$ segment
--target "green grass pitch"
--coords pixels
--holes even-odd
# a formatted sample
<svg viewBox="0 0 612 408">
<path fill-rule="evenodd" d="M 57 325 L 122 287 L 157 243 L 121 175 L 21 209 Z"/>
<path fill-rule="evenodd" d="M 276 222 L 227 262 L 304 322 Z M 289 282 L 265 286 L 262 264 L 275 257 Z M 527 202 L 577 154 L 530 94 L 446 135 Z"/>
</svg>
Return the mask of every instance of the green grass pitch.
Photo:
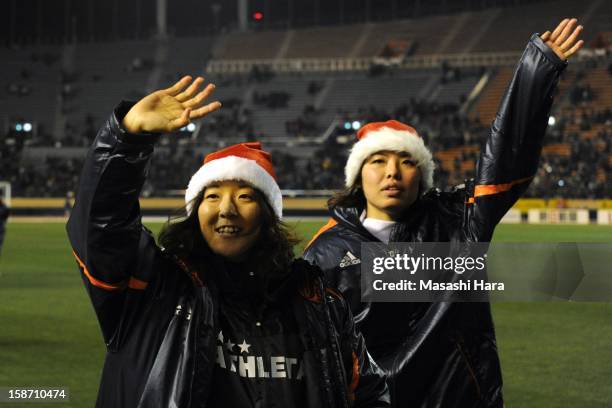
<svg viewBox="0 0 612 408">
<path fill-rule="evenodd" d="M 64 232 L 64 224 L 42 223 L 10 223 L 0 261 L 0 387 L 15 386 L 62 386 L 70 388 L 71 404 L 0 405 L 4 407 L 45 406 L 93 407 L 95 401 L 104 353 L 104 347 L 94 314 L 83 287 Z M 504 392 L 507 407 L 612 407 L 612 303 L 557 303 L 500 303 L 493 306 L 504 377 Z M 495 235 L 496 241 L 537 241 L 612 242 L 612 227 L 582 226 L 555 226 L 501 225 Z M 323 222 L 302 221 L 296 224 L 296 230 L 302 237 L 309 238 Z M 151 228 L 157 232 L 161 224 L 151 224 Z"/>
</svg>

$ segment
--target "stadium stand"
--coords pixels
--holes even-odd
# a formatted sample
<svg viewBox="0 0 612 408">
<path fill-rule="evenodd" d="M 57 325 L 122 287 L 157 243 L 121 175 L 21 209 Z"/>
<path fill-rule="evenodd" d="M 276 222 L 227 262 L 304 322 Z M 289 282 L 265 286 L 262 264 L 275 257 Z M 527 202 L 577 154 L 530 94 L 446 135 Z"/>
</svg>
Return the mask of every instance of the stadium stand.
<svg viewBox="0 0 612 408">
<path fill-rule="evenodd" d="M 43 133 L 50 133 L 60 93 L 60 84 L 58 80 L 60 76 L 62 52 L 58 46 L 37 46 L 33 47 L 12 49 L 6 48 L 0 48 L 0 57 L 2 61 L 2 77 L 5 82 L 5 88 L 0 97 L 0 117 L 6 124 L 21 120 L 31 122 L 35 126 L 43 126 L 39 130 Z"/>
<path fill-rule="evenodd" d="M 291 40 L 287 49 L 283 56 L 285 58 L 322 58 L 345 57 L 352 57 L 353 51 L 358 42 L 362 32 L 365 28 L 365 25 L 356 25 L 322 28 L 314 28 L 291 31 Z"/>
<path fill-rule="evenodd" d="M 164 71 L 166 75 L 165 81 L 173 79 L 187 73 L 196 74 L 202 71 L 208 61 L 212 56 L 214 42 L 212 37 L 189 37 L 185 38 L 170 38 L 167 42 L 167 56 L 164 63 Z"/>
<path fill-rule="evenodd" d="M 232 33 L 211 37 L 188 37 L 102 43 L 33 46 L 22 49 L 0 49 L 6 88 L 0 99 L 0 115 L 8 130 L 0 139 L 1 177 L 12 182 L 15 196 L 63 196 L 74 187 L 82 155 L 113 106 L 121 99 L 135 99 L 186 74 L 203 74 L 210 60 L 251 60 L 250 69 L 242 73 L 213 73 L 207 78 L 217 84 L 216 96 L 225 106 L 197 126 L 195 131 L 163 137 L 155 156 L 151 180 L 144 190 L 150 196 L 181 188 L 204 154 L 216 147 L 248 139 L 262 140 L 274 149 L 282 177 L 280 187 L 295 189 L 331 189 L 341 187 L 346 136 L 353 131 L 353 123 L 394 118 L 413 124 L 434 149 L 439 166 L 437 185 L 443 189 L 471 177 L 478 150 L 513 70 L 506 62 L 456 65 L 441 59 L 427 67 L 404 66 L 383 58 L 398 56 L 403 60 L 463 54 L 494 56 L 523 49 L 527 33 L 552 25 L 562 15 L 582 14 L 587 25 L 597 28 L 584 34 L 591 46 L 570 66 L 559 90 L 541 169 L 528 194 L 540 197 L 602 197 L 610 195 L 612 99 L 610 43 L 612 7 L 608 1 L 592 0 L 583 4 L 562 0 L 551 10 L 547 1 L 502 9 L 490 8 L 480 11 L 387 22 L 248 33 Z M 332 72 L 303 71 L 298 68 L 279 73 L 257 61 L 313 58 L 370 58 L 366 69 L 338 69 Z M 11 126 L 18 120 L 31 120 L 37 127 L 31 134 L 18 133 Z"/>
<path fill-rule="evenodd" d="M 507 87 L 509 81 L 512 77 L 513 72 L 512 68 L 506 67 L 500 67 L 497 71 L 493 78 L 479 98 L 478 106 L 472 111 L 470 116 L 474 119 L 478 119 L 484 123 L 491 123 L 495 116 L 497 110 L 497 106 Z"/>
<path fill-rule="evenodd" d="M 540 31 L 545 27 L 551 27 L 562 18 L 568 16 L 579 16 L 582 22 L 588 24 L 588 14 L 601 6 L 602 1 L 578 2 L 570 0 L 554 1 L 554 6 L 546 2 L 542 2 L 505 9 L 501 12 L 496 13 L 487 30 L 479 39 L 473 47 L 472 52 L 499 52 L 501 47 L 506 50 L 522 50 L 526 42 L 526 38 L 517 34 L 518 27 L 523 32 L 535 33 Z M 593 33 L 585 33 L 585 39 L 589 40 Z"/>
<path fill-rule="evenodd" d="M 69 126 L 65 131 L 65 136 L 69 139 L 82 136 L 71 129 L 70 124 L 77 124 L 81 121 L 87 121 L 86 116 L 106 115 L 119 100 L 124 99 L 137 100 L 145 94 L 148 76 L 154 65 L 154 43 L 147 41 L 127 41 L 118 46 L 112 43 L 104 43 L 80 46 L 76 45 L 72 56 L 73 60 L 67 63 L 72 69 L 68 72 L 69 80 L 64 81 L 75 90 L 70 95 L 64 98 L 62 111 L 65 117 L 65 123 Z M 68 140 L 67 144 L 75 145 Z"/>
<path fill-rule="evenodd" d="M 277 57 L 277 54 L 285 38 L 289 34 L 285 31 L 266 31 L 268 32 L 250 33 L 238 33 L 225 35 L 218 41 L 213 51 L 213 58 L 218 59 L 236 60 L 243 59 L 273 59 Z"/>
</svg>

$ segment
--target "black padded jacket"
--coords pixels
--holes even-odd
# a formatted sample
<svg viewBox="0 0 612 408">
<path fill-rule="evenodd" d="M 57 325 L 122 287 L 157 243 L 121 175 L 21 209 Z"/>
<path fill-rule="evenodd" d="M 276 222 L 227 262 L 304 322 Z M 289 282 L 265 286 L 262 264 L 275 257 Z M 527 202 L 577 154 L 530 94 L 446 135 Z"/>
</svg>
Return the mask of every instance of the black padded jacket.
<svg viewBox="0 0 612 408">
<path fill-rule="evenodd" d="M 219 322 L 220 292 L 205 279 L 206 273 L 195 269 L 185 260 L 159 249 L 151 233 L 141 224 L 139 195 L 144 182 L 157 136 L 150 134 L 128 134 L 120 126 L 121 120 L 132 105 L 122 102 L 99 132 L 87 157 L 81 177 L 74 208 L 67 226 L 68 236 L 86 288 L 98 318 L 107 350 L 96 406 L 100 408 L 171 407 L 208 407 L 220 333 Z M 317 283 L 314 291 L 295 290 L 283 306 L 294 314 L 303 357 L 302 365 L 306 398 L 301 407 L 389 407 L 389 397 L 384 375 L 367 353 L 362 336 L 356 333 L 352 315 L 344 299 Z M 287 280 L 298 274 L 307 274 L 311 282 L 322 282 L 321 271 L 298 259 L 287 274 Z M 206 267 L 213 268 L 219 265 L 212 260 Z M 276 405 L 291 406 L 283 401 L 275 401 Z M 240 327 L 243 333 L 250 327 Z M 245 323 L 229 322 L 234 326 Z"/>
<path fill-rule="evenodd" d="M 489 303 L 362 303 L 360 297 L 360 244 L 365 241 L 378 241 L 362 225 L 359 219 L 362 208 L 337 208 L 330 208 L 331 220 L 317 234 L 306 249 L 305 258 L 323 269 L 330 285 L 337 287 L 350 304 L 359 328 L 373 357 L 388 374 L 393 407 L 503 407 L 501 372 L 492 317 Z M 526 47 L 504 96 L 477 164 L 476 177 L 461 188 L 448 192 L 432 190 L 420 197 L 410 208 L 397 227 L 396 241 L 413 242 L 490 242 L 496 225 L 526 189 L 536 173 L 556 84 L 566 65 L 535 33 Z"/>
</svg>

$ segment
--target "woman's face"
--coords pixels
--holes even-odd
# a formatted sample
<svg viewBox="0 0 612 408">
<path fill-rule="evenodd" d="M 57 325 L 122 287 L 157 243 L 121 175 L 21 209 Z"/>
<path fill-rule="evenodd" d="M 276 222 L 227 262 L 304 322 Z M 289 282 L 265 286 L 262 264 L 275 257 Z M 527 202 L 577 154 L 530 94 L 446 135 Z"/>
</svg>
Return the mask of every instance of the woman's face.
<svg viewBox="0 0 612 408">
<path fill-rule="evenodd" d="M 234 261 L 243 261 L 260 235 L 263 203 L 260 203 L 260 196 L 255 189 L 243 182 L 237 181 L 223 181 L 207 186 L 204 192 L 203 200 L 198 209 L 198 217 L 201 231 L 205 240 L 213 252 Z"/>
<path fill-rule="evenodd" d="M 401 152 L 381 151 L 372 155 L 365 160 L 361 170 L 362 186 L 367 203 L 367 217 L 384 220 L 398 220 L 404 210 L 414 203 L 418 197 L 421 174 L 416 162 L 412 159 L 409 153 Z"/>
</svg>

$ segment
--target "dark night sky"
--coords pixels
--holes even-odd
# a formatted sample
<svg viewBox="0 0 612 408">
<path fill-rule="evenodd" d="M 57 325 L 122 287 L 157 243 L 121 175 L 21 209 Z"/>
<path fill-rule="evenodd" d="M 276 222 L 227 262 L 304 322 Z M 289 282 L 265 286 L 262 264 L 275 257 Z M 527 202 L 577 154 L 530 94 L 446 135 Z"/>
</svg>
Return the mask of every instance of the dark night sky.
<svg viewBox="0 0 612 408">
<path fill-rule="evenodd" d="M 5 45 L 11 42 L 26 43 L 57 43 L 65 41 L 75 32 L 79 41 L 106 41 L 121 38 L 148 38 L 155 30 L 156 0 L 5 0 L 0 18 L 0 42 Z M 436 13 L 449 13 L 465 9 L 475 10 L 498 5 L 505 6 L 523 3 L 530 3 L 537 0 L 248 0 L 250 17 L 254 11 L 264 12 L 264 21 L 255 24 L 259 28 L 287 28 L 289 20 L 293 27 L 387 20 L 395 18 L 405 18 Z M 168 0 L 168 31 L 177 36 L 198 35 L 215 32 L 215 21 L 212 4 L 220 5 L 219 27 L 235 28 L 237 17 L 237 0 Z"/>
</svg>

